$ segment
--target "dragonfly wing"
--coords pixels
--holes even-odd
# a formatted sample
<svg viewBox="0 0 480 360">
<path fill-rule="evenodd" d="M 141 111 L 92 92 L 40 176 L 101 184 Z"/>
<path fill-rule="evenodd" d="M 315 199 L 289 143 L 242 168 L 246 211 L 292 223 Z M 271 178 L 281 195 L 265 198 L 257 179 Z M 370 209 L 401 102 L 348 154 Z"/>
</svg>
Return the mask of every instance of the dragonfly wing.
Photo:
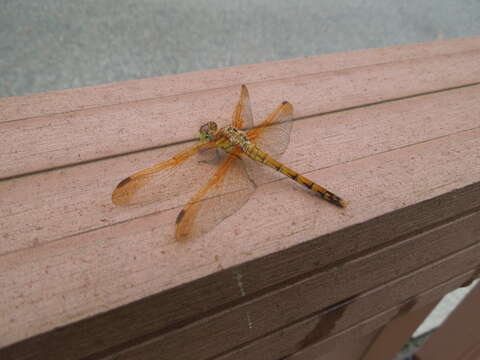
<svg viewBox="0 0 480 360">
<path fill-rule="evenodd" d="M 168 160 L 134 174 L 121 181 L 112 193 L 112 202 L 116 205 L 120 206 L 145 204 L 156 201 L 165 200 L 184 194 L 188 194 L 197 185 L 199 181 L 213 172 L 216 167 L 198 162 L 197 154 L 199 150 L 209 148 L 213 144 L 207 143 L 196 145 L 180 153 Z"/>
<path fill-rule="evenodd" d="M 233 113 L 232 120 L 232 124 L 234 128 L 241 129 L 249 129 L 253 128 L 253 117 L 250 100 L 249 94 L 246 86 L 242 84 L 241 89 L 240 98 L 237 104 Z"/>
<path fill-rule="evenodd" d="M 277 107 L 259 126 L 247 132 L 248 138 L 259 148 L 274 158 L 278 158 L 285 152 L 288 147 L 293 123 L 293 107 L 289 102 L 284 102 Z M 245 165 L 250 178 L 258 185 L 270 182 L 282 177 L 281 174 L 270 168 L 262 165 L 251 159 L 245 159 Z"/>
<path fill-rule="evenodd" d="M 208 232 L 227 217 L 233 214 L 244 205 L 255 189 L 255 185 L 248 177 L 242 163 L 236 155 L 230 154 L 218 169 L 205 186 L 196 193 L 178 215 L 176 223 L 176 231 L 175 236 L 177 240 L 182 241 L 189 240 L 200 236 Z"/>
<path fill-rule="evenodd" d="M 247 132 L 247 135 L 250 141 L 254 142 L 258 147 L 260 149 L 272 156 L 278 157 L 284 153 L 288 147 L 290 140 L 290 136 L 293 123 L 293 106 L 287 102 L 283 102 L 257 127 Z"/>
</svg>

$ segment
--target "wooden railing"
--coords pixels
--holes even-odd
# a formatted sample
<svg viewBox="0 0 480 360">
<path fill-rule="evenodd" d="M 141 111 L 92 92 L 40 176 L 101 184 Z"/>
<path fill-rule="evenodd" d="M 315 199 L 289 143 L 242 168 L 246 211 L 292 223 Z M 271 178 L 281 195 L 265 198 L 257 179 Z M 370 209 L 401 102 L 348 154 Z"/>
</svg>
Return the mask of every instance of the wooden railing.
<svg viewBox="0 0 480 360">
<path fill-rule="evenodd" d="M 432 307 L 446 293 L 477 277 L 480 261 L 480 37 L 366 50 L 179 75 L 19 97 L 0 99 L 0 359 L 251 359 L 274 360 L 327 359 L 333 354 L 348 353 L 351 359 L 383 359 L 394 354 Z M 132 208 L 118 208 L 111 204 L 111 192 L 122 178 L 173 155 L 193 140 L 202 120 L 229 121 L 242 82 L 248 84 L 255 117 L 260 122 L 280 101 L 287 100 L 295 106 L 295 120 L 290 145 L 281 161 L 349 200 L 349 207 L 341 210 L 317 198 L 287 179 L 260 185 L 247 204 L 205 236 L 183 244 L 173 240 L 175 219 L 186 198 L 181 197 Z"/>
</svg>

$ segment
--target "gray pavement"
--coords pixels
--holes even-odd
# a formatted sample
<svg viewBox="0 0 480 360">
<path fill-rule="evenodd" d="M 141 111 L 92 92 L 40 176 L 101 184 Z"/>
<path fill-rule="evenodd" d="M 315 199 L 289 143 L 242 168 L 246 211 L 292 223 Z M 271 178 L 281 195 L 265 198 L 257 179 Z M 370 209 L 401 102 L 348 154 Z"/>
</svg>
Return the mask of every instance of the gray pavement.
<svg viewBox="0 0 480 360">
<path fill-rule="evenodd" d="M 212 0 L 0 0 L 0 97 L 18 95 L 184 72 L 365 48 L 468 36 L 480 34 L 480 2 L 476 0 L 413 1 L 409 0 L 320 1 L 310 0 L 244 0 L 240 1 Z"/>
</svg>

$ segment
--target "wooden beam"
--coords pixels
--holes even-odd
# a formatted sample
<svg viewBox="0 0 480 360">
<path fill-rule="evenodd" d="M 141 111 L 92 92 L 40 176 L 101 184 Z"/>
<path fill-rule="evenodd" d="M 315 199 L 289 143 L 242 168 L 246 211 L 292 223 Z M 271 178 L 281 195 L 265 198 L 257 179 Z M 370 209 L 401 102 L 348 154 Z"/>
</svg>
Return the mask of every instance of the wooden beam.
<svg viewBox="0 0 480 360">
<path fill-rule="evenodd" d="M 293 98 L 301 118 L 296 120 L 290 146 L 282 161 L 350 200 L 351 205 L 345 210 L 336 209 L 286 180 L 265 183 L 239 212 L 226 220 L 206 236 L 182 245 L 173 240 L 173 223 L 188 194 L 139 208 L 122 209 L 112 206 L 109 195 L 118 181 L 136 170 L 171 156 L 186 144 L 173 144 L 191 138 L 196 130 L 190 123 L 211 115 L 214 119 L 227 117 L 239 89 L 231 84 L 215 89 L 207 86 L 191 92 L 182 92 L 179 79 L 176 96 L 131 100 L 80 100 L 65 112 L 64 102 L 44 108 L 46 95 L 28 109 L 44 115 L 13 118 L 0 124 L 2 132 L 0 186 L 0 334 L 0 357 L 15 353 L 15 358 L 94 358 L 131 348 L 185 329 L 198 329 L 225 315 L 239 316 L 232 309 L 253 309 L 260 319 L 263 299 L 287 300 L 280 295 L 311 281 L 316 292 L 326 273 L 354 282 L 355 269 L 366 272 L 356 287 L 346 286 L 343 295 L 317 295 L 322 301 L 264 322 L 261 326 L 232 338 L 230 346 L 241 345 L 359 293 L 474 244 L 475 225 L 458 228 L 462 241 L 448 242 L 448 225 L 474 218 L 480 208 L 480 124 L 478 102 L 480 85 L 474 85 L 480 70 L 475 40 L 468 49 L 434 53 L 422 46 L 397 61 L 379 63 L 377 56 L 365 56 L 365 63 L 301 74 L 302 70 L 285 79 L 276 77 L 273 70 L 268 78 L 255 80 L 251 93 L 257 115 L 262 116 L 280 100 Z M 440 228 L 443 235 L 428 242 L 409 240 Z M 381 251 L 387 251 L 395 266 L 387 267 Z M 34 100 L 34 96 L 17 99 L 16 105 Z M 400 253 L 410 259 L 404 263 L 396 257 Z M 118 84 L 119 95 L 128 85 Z M 101 97 L 103 87 L 95 87 Z M 312 61 L 314 67 L 325 63 Z M 306 63 L 298 60 L 299 69 Z"/>
</svg>

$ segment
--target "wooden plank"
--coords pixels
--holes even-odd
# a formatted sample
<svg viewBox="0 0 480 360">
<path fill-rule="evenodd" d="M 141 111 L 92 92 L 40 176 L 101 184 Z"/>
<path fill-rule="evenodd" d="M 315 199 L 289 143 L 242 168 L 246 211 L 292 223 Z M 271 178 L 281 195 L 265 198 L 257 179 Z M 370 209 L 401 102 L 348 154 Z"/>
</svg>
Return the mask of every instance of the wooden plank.
<svg viewBox="0 0 480 360">
<path fill-rule="evenodd" d="M 318 357 L 312 358 L 312 360 L 359 360 L 370 344 L 375 338 L 378 332 L 372 332 L 372 333 L 362 337 L 354 339 L 331 351 Z"/>
<path fill-rule="evenodd" d="M 347 217 L 339 217 L 337 210 L 329 206 L 320 207 L 314 215 L 310 211 L 318 205 L 318 200 L 301 191 L 294 197 L 278 182 L 257 192 L 250 209 L 244 208 L 239 216 L 228 220 L 251 223 L 261 241 L 261 246 L 250 234 L 250 230 L 227 222 L 224 226 L 237 231 L 227 232 L 222 230 L 209 236 L 181 246 L 171 242 L 169 234 L 157 231 L 174 221 L 175 211 L 168 211 L 62 240 L 26 251 L 4 255 L 1 263 L 2 301 L 2 340 L 9 343 L 92 315 L 199 278 L 217 271 L 219 266 L 228 267 L 290 247 L 313 237 L 332 233 L 338 229 L 365 222 L 399 208 L 476 183 L 480 167 L 478 156 L 473 150 L 479 146 L 479 130 L 472 130 L 369 157 L 312 173 L 312 178 L 334 179 L 344 175 L 350 184 L 367 184 L 362 193 L 351 189 L 352 207 Z M 219 277 L 225 281 L 210 283 L 213 278 L 201 282 L 202 288 L 190 288 L 186 297 L 158 305 L 158 300 L 144 303 L 138 309 L 145 316 L 119 319 L 117 315 L 112 321 L 128 321 L 128 332 L 122 325 L 114 335 L 111 328 L 90 328 L 87 321 L 88 334 L 104 338 L 103 346 L 111 346 L 112 342 L 123 342 L 134 334 L 147 333 L 242 297 L 238 279 L 240 275 L 245 294 L 251 294 L 257 286 L 273 285 L 275 277 L 258 277 L 259 264 L 263 264 L 267 274 L 278 273 L 285 278 L 299 274 L 295 267 L 285 266 L 295 258 L 291 252 L 283 263 L 259 262 L 246 273 L 227 271 Z M 397 218 L 386 226 L 384 220 L 356 228 L 359 234 L 349 233 L 349 243 L 340 235 L 329 239 L 320 238 L 314 259 L 301 252 L 297 264 L 309 264 L 310 269 L 318 269 L 331 261 L 375 245 L 374 228 L 382 229 L 380 242 L 384 241 L 386 230 L 393 224 L 406 231 L 428 219 L 434 224 L 442 218 L 429 218 L 438 208 L 450 216 L 463 212 L 470 206 L 478 206 L 478 187 L 474 186 L 451 197 L 439 198 L 422 210 L 422 206 L 415 206 L 408 215 L 408 226 Z M 287 237 L 280 226 L 278 233 L 269 235 L 270 224 L 263 224 L 255 214 L 262 215 L 262 205 L 276 202 L 296 210 L 288 216 L 302 227 L 308 224 L 308 229 L 304 232 L 294 229 Z M 78 346 L 90 352 L 96 348 L 85 338 Z M 424 180 L 420 183 L 409 173 L 415 173 Z M 21 318 L 29 325 L 24 327 L 17 322 Z M 401 232 L 389 230 L 389 234 L 395 237 Z M 63 298 L 61 307 L 54 299 Z M 215 259 L 216 254 L 222 254 L 221 261 Z M 62 331 L 55 331 L 54 337 L 62 335 Z M 380 182 L 372 178 L 371 174 L 376 174 Z M 279 271 L 278 265 L 282 265 L 285 271 Z M 72 351 L 80 350 L 70 344 Z"/>
<path fill-rule="evenodd" d="M 187 194 L 183 197 L 126 210 L 111 205 L 110 194 L 115 185 L 127 175 L 170 157 L 188 145 L 184 145 L 145 152 L 21 178 L 0 182 L 0 193 L 8 194 L 2 201 L 0 208 L 0 232 L 4 239 L 0 244 L 0 253 L 6 253 L 52 241 L 84 231 L 89 231 L 162 210 L 179 206 L 192 194 Z M 474 86 L 371 107 L 296 121 L 289 149 L 281 161 L 304 173 L 373 155 L 480 126 L 480 120 L 477 115 L 480 111 L 480 86 Z M 342 188 L 332 183 L 331 187 L 342 195 Z"/>
<path fill-rule="evenodd" d="M 472 272 L 461 275 L 416 296 L 414 304 L 404 304 L 398 305 L 375 316 L 359 323 L 341 332 L 334 336 L 314 344 L 290 356 L 285 357 L 283 360 L 310 360 L 321 355 L 330 350 L 348 344 L 351 340 L 368 334 L 378 329 L 386 324 L 399 315 L 406 306 L 412 311 L 419 309 L 431 303 L 440 299 L 444 294 L 449 292 L 460 286 L 462 281 L 470 276 Z"/>
<path fill-rule="evenodd" d="M 380 331 L 377 337 L 368 349 L 364 357 L 361 357 L 361 360 L 389 360 L 394 359 L 395 355 L 400 351 L 402 347 L 410 338 L 413 333 L 440 301 L 435 301 L 430 304 L 424 306 L 417 310 L 409 312 L 395 318 L 384 327 Z"/>
<path fill-rule="evenodd" d="M 230 87 L 103 107 L 17 121 L 0 123 L 0 131 L 3 141 L 0 145 L 0 178 L 6 178 L 137 151 L 159 147 L 190 140 L 196 137 L 199 125 L 207 119 L 216 121 L 222 125 L 228 122 L 238 95 L 238 85 Z M 250 85 L 256 118 L 263 119 L 279 103 L 287 99 L 295 106 L 295 117 L 303 117 L 455 87 L 473 84 L 480 82 L 480 49 L 465 52 L 347 69 L 255 83 Z"/>
<path fill-rule="evenodd" d="M 457 360 L 479 359 L 473 355 L 478 353 L 480 342 L 480 286 L 478 283 L 475 287 L 459 305 L 441 326 L 434 333 L 420 349 L 416 354 L 415 359 L 420 360 Z"/>
<path fill-rule="evenodd" d="M 403 244 L 396 244 L 373 254 L 341 264 L 334 268 L 249 301 L 212 316 L 131 347 L 120 353 L 115 354 L 116 359 L 169 359 L 175 354 L 175 359 L 208 359 L 251 341 L 276 329 L 284 328 L 264 339 L 230 355 L 224 356 L 221 360 L 246 359 L 276 359 L 302 349 L 395 305 L 431 287 L 471 268 L 480 264 L 480 213 L 414 237 Z M 456 237 L 460 246 L 476 241 L 475 245 L 443 259 L 453 248 L 444 248 L 462 228 L 470 229 L 477 226 L 476 237 L 469 231 Z M 396 275 L 403 274 L 434 260 L 441 259 L 425 270 L 364 294 L 358 295 L 362 291 L 392 280 Z M 321 310 L 328 306 L 332 306 L 310 320 L 309 325 L 316 324 L 313 328 L 304 325 L 293 327 L 300 334 L 284 329 L 290 324 Z M 442 255 L 436 254 L 430 258 L 418 257 L 425 251 L 422 246 L 443 248 Z M 186 348 L 185 341 L 190 345 Z"/>
<path fill-rule="evenodd" d="M 205 90 L 261 81 L 284 78 L 308 74 L 395 61 L 446 54 L 463 52 L 479 48 L 480 36 L 437 42 L 410 44 L 377 49 L 370 49 L 285 60 L 259 64 L 241 66 L 145 79 L 128 81 L 69 90 L 56 91 L 19 97 L 0 98 L 0 122 L 15 120 L 81 110 L 89 108 L 113 105 L 160 97 L 177 95 Z"/>
</svg>

